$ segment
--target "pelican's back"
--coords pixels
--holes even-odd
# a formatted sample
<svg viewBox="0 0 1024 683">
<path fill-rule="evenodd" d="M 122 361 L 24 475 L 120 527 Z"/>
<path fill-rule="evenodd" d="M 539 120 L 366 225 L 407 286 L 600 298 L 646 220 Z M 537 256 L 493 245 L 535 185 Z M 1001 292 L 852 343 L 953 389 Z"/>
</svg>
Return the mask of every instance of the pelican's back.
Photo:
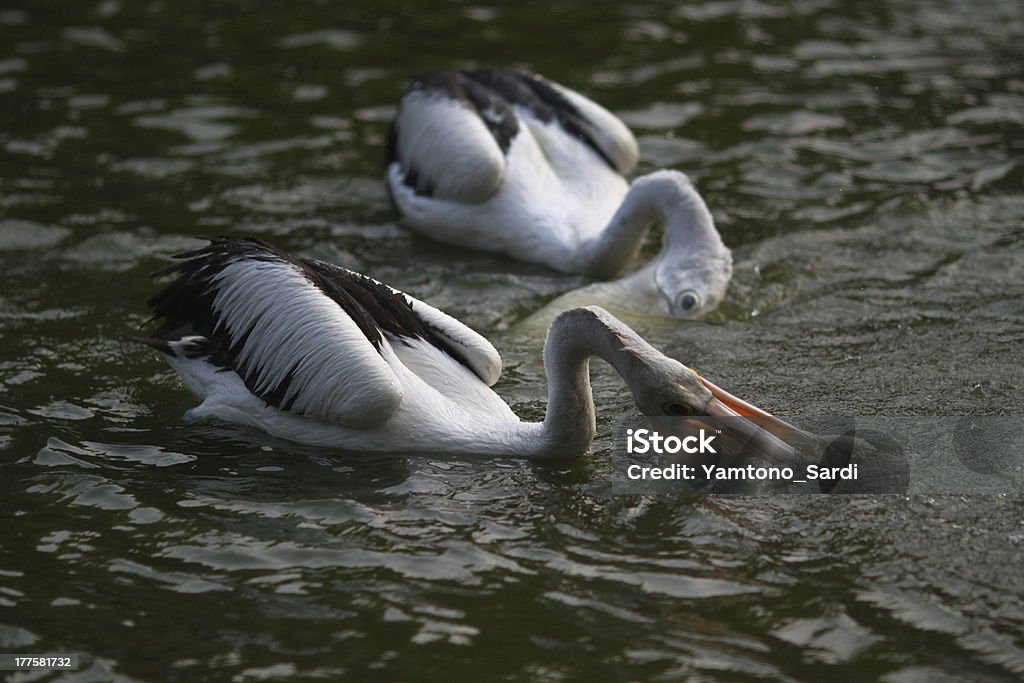
<svg viewBox="0 0 1024 683">
<path fill-rule="evenodd" d="M 435 239 L 481 249 L 506 253 L 522 260 L 541 262 L 563 270 L 576 270 L 577 244 L 603 230 L 629 188 L 622 174 L 634 169 L 638 155 L 635 138 L 615 116 L 583 96 L 534 74 L 516 69 L 428 73 L 414 82 L 401 101 L 390 136 L 388 179 L 390 192 L 403 223 Z"/>
</svg>

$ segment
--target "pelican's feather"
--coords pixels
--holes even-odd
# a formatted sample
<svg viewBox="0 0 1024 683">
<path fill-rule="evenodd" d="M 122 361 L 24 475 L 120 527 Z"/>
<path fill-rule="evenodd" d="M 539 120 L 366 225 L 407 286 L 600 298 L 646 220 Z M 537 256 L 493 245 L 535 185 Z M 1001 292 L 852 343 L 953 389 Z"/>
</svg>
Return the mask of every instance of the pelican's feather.
<svg viewBox="0 0 1024 683">
<path fill-rule="evenodd" d="M 385 331 L 400 337 L 421 338 L 444 351 L 464 365 L 489 386 L 493 385 L 501 375 L 502 361 L 499 353 L 487 339 L 458 320 L 420 300 L 384 284 L 335 265 L 320 261 L 304 260 L 308 265 L 330 279 L 343 279 L 355 276 L 370 280 L 378 286 L 385 288 L 408 301 L 412 313 L 415 317 L 415 322 L 405 318 L 401 326 L 384 327 Z"/>
<path fill-rule="evenodd" d="M 209 361 L 237 373 L 251 393 L 281 410 L 360 428 L 377 425 L 392 415 L 401 403 L 404 389 L 380 351 L 385 343 L 381 321 L 399 318 L 403 305 L 408 312 L 410 305 L 390 291 L 353 278 L 347 283 L 325 280 L 304 262 L 284 254 L 257 239 L 240 240 L 214 239 L 209 246 L 179 256 L 188 259 L 164 271 L 179 277 L 150 299 L 149 304 L 161 324 L 154 337 L 172 341 L 192 336 L 202 339 L 181 348 L 206 355 Z"/>
<path fill-rule="evenodd" d="M 625 125 L 615 116 L 592 100 L 536 74 L 523 70 L 499 69 L 460 72 L 461 79 L 474 83 L 523 113 L 543 123 L 556 122 L 568 136 L 591 148 L 613 169 L 622 175 L 635 169 L 639 154 L 636 139 Z"/>
<path fill-rule="evenodd" d="M 417 80 L 403 98 L 397 112 L 389 143 L 389 161 L 397 161 L 403 170 L 405 182 L 419 194 L 460 202 L 479 203 L 492 196 L 504 180 L 506 161 L 504 154 L 519 125 L 506 102 L 458 74 L 438 73 Z"/>
</svg>

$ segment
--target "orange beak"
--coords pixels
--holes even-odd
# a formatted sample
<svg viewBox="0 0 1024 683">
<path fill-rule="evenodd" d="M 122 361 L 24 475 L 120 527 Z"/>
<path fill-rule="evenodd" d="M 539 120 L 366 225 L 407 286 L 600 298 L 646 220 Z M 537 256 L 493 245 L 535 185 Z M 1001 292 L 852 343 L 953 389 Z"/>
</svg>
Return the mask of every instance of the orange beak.
<svg viewBox="0 0 1024 683">
<path fill-rule="evenodd" d="M 737 397 L 698 375 L 701 381 L 711 392 L 712 396 L 707 405 L 705 415 L 714 419 L 716 429 L 721 429 L 725 437 L 739 450 L 752 453 L 782 464 L 795 464 L 801 461 L 799 450 L 785 440 L 800 437 L 800 430 L 759 408 Z"/>
</svg>

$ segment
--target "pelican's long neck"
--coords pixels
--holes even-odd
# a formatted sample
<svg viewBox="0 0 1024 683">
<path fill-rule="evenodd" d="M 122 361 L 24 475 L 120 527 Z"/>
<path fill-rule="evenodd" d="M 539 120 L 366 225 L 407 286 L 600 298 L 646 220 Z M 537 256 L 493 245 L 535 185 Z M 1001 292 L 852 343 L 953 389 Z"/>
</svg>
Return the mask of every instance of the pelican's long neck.
<svg viewBox="0 0 1024 683">
<path fill-rule="evenodd" d="M 600 357 L 614 367 L 628 383 L 636 374 L 640 355 L 647 353 L 660 354 L 629 328 L 598 307 L 575 308 L 562 314 L 551 324 L 544 347 L 544 360 L 548 381 L 548 402 L 545 419 L 533 444 L 534 456 L 567 457 L 580 455 L 588 451 L 596 431 L 595 411 L 588 363 L 592 356 Z"/>
<path fill-rule="evenodd" d="M 665 252 L 698 247 L 710 241 L 721 242 L 712 218 L 705 203 L 688 177 L 678 171 L 659 171 L 638 178 L 633 182 L 621 205 L 607 226 L 598 237 L 583 246 L 587 264 L 586 274 L 599 279 L 608 279 L 620 273 L 633 257 L 652 223 L 659 221 L 665 226 Z"/>
</svg>

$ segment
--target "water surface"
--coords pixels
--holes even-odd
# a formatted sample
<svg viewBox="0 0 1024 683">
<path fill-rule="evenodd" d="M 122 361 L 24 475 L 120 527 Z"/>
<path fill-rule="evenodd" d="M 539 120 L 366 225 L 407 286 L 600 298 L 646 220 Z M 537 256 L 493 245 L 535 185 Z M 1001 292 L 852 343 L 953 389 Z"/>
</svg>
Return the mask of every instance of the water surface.
<svg viewBox="0 0 1024 683">
<path fill-rule="evenodd" d="M 993 0 L 737 1 L 517 4 L 293 3 L 277 8 L 247 3 L 50 1 L 0 10 L 0 502 L 0 652 L 81 652 L 79 674 L 7 675 L 10 681 L 421 680 L 453 675 L 520 680 L 1018 680 L 1024 672 L 1024 502 L 1019 496 L 697 497 L 678 494 L 616 496 L 610 484 L 628 462 L 612 426 L 636 412 L 611 370 L 594 363 L 601 430 L 591 457 L 564 463 L 370 456 L 304 448 L 224 425 L 184 426 L 179 417 L 194 402 L 157 355 L 126 340 L 145 319 L 150 274 L 199 234 L 258 235 L 290 251 L 342 263 L 414 293 L 487 333 L 503 353 L 506 371 L 497 389 L 525 417 L 543 415 L 541 338 L 519 324 L 549 301 L 586 280 L 428 242 L 397 227 L 381 183 L 387 124 L 407 79 L 433 67 L 504 65 L 528 66 L 593 97 L 620 114 L 640 138 L 643 172 L 667 166 L 688 172 L 707 199 L 738 266 L 726 302 L 710 324 L 641 324 L 651 342 L 737 393 L 784 415 L 1021 415 L 1024 411 L 1024 14 L 1018 2 Z"/>
</svg>

